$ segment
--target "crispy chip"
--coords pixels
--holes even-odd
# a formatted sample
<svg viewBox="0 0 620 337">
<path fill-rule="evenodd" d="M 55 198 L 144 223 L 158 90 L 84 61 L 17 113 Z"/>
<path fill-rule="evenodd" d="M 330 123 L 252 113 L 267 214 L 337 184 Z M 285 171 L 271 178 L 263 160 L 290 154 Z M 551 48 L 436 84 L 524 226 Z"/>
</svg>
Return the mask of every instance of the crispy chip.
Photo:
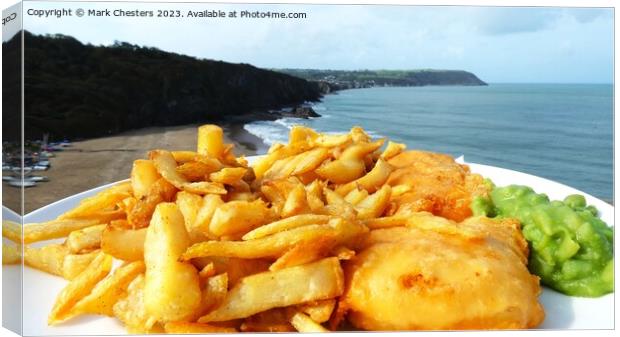
<svg viewBox="0 0 620 337">
<path fill-rule="evenodd" d="M 159 174 L 177 188 L 182 190 L 203 195 L 208 193 L 219 194 L 226 194 L 227 192 L 221 183 L 216 183 L 207 181 L 191 182 L 186 179 L 176 171 L 176 162 L 170 152 L 163 150 L 155 150 L 150 152 L 149 151 L 149 156 L 153 162 Z"/>
<path fill-rule="evenodd" d="M 294 332 L 295 330 L 293 326 L 289 322 L 291 314 L 290 314 L 292 306 L 285 308 L 276 308 L 261 312 L 246 318 L 241 326 L 241 331 L 246 332 Z"/>
<path fill-rule="evenodd" d="M 257 228 L 247 233 L 243 236 L 243 240 L 252 240 L 257 239 L 280 232 L 299 227 L 314 224 L 326 224 L 329 220 L 331 216 L 312 214 L 302 214 L 277 221 Z"/>
<path fill-rule="evenodd" d="M 223 273 L 211 277 L 208 279 L 202 292 L 202 299 L 201 306 L 200 310 L 202 314 L 208 313 L 220 305 L 224 299 L 228 291 L 228 273 Z"/>
<path fill-rule="evenodd" d="M 222 128 L 216 125 L 203 125 L 198 128 L 197 153 L 205 155 L 208 155 L 215 158 L 222 158 L 224 153 L 223 132 Z"/>
<path fill-rule="evenodd" d="M 260 190 L 266 200 L 267 199 L 271 204 L 271 208 L 275 211 L 276 214 L 280 214 L 286 200 L 286 198 L 276 187 L 272 185 L 267 184 L 261 186 Z"/>
<path fill-rule="evenodd" d="M 324 209 L 327 214 L 334 216 L 339 216 L 348 219 L 352 220 L 357 218 L 357 210 L 341 196 L 335 192 L 326 187 L 325 187 L 323 191 L 326 198 L 327 204 Z"/>
<path fill-rule="evenodd" d="M 177 192 L 176 203 L 183 216 L 186 229 L 192 242 L 196 242 L 203 241 L 207 238 L 204 233 L 202 233 L 200 227 L 195 227 L 197 215 L 203 204 L 203 198 L 199 195 L 190 193 L 185 191 Z"/>
<path fill-rule="evenodd" d="M 215 268 L 215 274 L 226 274 L 228 279 L 228 285 L 230 286 L 235 285 L 238 281 L 244 277 L 262 272 L 267 271 L 271 263 L 272 262 L 264 259 L 247 259 L 223 257 L 206 257 L 202 258 L 197 258 L 192 260 L 192 262 L 198 269 L 203 268 L 210 264 L 213 264 Z"/>
<path fill-rule="evenodd" d="M 400 184 L 398 185 L 392 186 L 392 194 L 391 198 L 393 198 L 401 195 L 410 191 L 411 191 L 412 187 L 410 185 L 404 184 Z"/>
<path fill-rule="evenodd" d="M 214 166 L 208 164 L 202 161 L 189 161 L 191 162 L 186 162 L 177 167 L 176 171 L 186 179 L 192 182 L 204 180 L 207 177 L 214 172 L 218 170 L 220 165 Z"/>
<path fill-rule="evenodd" d="M 152 161 L 142 159 L 138 159 L 133 162 L 131 174 L 131 184 L 134 196 L 139 199 L 147 195 L 151 185 L 157 181 L 160 177 Z"/>
<path fill-rule="evenodd" d="M 306 195 L 308 204 L 310 208 L 313 213 L 322 213 L 325 205 L 324 204 L 323 195 L 322 191 L 325 186 L 317 180 L 316 180 L 306 186 Z"/>
<path fill-rule="evenodd" d="M 156 182 L 152 184 L 146 196 L 139 200 L 137 204 L 132 208 L 130 213 L 127 215 L 127 219 L 132 228 L 142 228 L 148 226 L 152 215 L 156 207 L 159 203 L 172 201 L 178 190 L 164 178 L 159 178 Z"/>
<path fill-rule="evenodd" d="M 330 249 L 334 244 L 332 238 L 320 238 L 316 240 L 307 242 L 302 242 L 296 245 L 289 250 L 277 259 L 269 268 L 270 271 L 275 271 L 287 268 L 312 262 L 325 257 L 330 253 Z"/>
<path fill-rule="evenodd" d="M 201 302 L 201 294 L 198 273 L 195 267 L 189 263 L 178 261 L 179 257 L 187 248 L 190 243 L 189 237 L 185 228 L 183 217 L 177 206 L 172 203 L 162 203 L 157 206 L 147 232 L 144 244 L 144 260 L 146 267 L 144 293 L 144 305 L 149 316 L 160 322 L 183 321 L 191 318 L 199 307 Z"/>
<path fill-rule="evenodd" d="M 263 157 L 259 159 L 254 163 L 253 168 L 257 180 L 261 180 L 269 169 L 278 161 L 288 157 L 296 155 L 310 149 L 312 147 L 304 142 L 299 142 L 286 146 L 281 144 L 277 144 L 271 147 L 267 156 Z"/>
<path fill-rule="evenodd" d="M 233 328 L 221 327 L 215 325 L 211 325 L 202 323 L 178 322 L 170 322 L 165 324 L 164 328 L 166 333 L 177 334 L 191 334 L 214 333 L 237 333 L 237 330 Z"/>
<path fill-rule="evenodd" d="M 211 194 L 206 194 L 203 198 L 201 207 L 198 212 L 192 226 L 193 230 L 202 234 L 208 237 L 215 237 L 215 235 L 210 232 L 209 227 L 212 219 L 215 212 L 220 206 L 224 204 L 223 200 L 219 195 Z"/>
<path fill-rule="evenodd" d="M 323 323 L 329 320 L 334 309 L 336 304 L 336 299 L 327 299 L 329 300 L 316 301 L 309 303 L 304 304 L 299 306 L 299 310 L 304 313 L 310 316 L 312 320 L 318 323 Z"/>
<path fill-rule="evenodd" d="M 317 148 L 312 150 L 289 157 L 278 160 L 266 171 L 264 175 L 265 179 L 273 180 L 283 178 L 290 176 L 302 174 L 315 169 L 330 155 L 326 148 Z"/>
<path fill-rule="evenodd" d="M 24 226 L 23 231 L 24 236 L 23 239 L 24 243 L 27 244 L 35 242 L 60 238 L 67 236 L 72 232 L 78 230 L 88 227 L 94 226 L 100 223 L 98 220 L 85 220 L 68 219 L 64 220 L 53 220 L 48 222 L 27 224 Z"/>
<path fill-rule="evenodd" d="M 352 138 L 355 143 L 366 142 L 370 142 L 371 138 L 363 129 L 364 128 L 357 126 L 355 126 L 351 128 L 350 133 Z"/>
<path fill-rule="evenodd" d="M 125 213 L 125 215 L 131 213 L 131 212 L 138 202 L 138 201 L 139 200 L 134 197 L 129 197 L 122 200 L 122 201 L 117 204 L 117 206 L 121 211 Z M 109 222 L 114 221 L 125 220 L 127 219 L 113 219 Z M 105 223 L 107 222 L 102 222 Z"/>
<path fill-rule="evenodd" d="M 305 143 L 309 143 L 316 139 L 320 135 L 311 128 L 299 125 L 294 125 L 289 132 L 289 144 L 299 143 L 301 142 Z"/>
<path fill-rule="evenodd" d="M 358 219 L 364 219 L 375 218 L 381 216 L 387 207 L 390 199 L 391 191 L 391 187 L 386 184 L 381 187 L 378 191 L 373 194 L 368 196 L 356 205 L 356 209 L 358 212 Z"/>
<path fill-rule="evenodd" d="M 386 161 L 395 156 L 399 154 L 406 149 L 406 145 L 401 143 L 397 143 L 390 141 L 389 141 L 387 146 L 385 150 L 381 153 L 380 158 L 381 158 Z"/>
<path fill-rule="evenodd" d="M 333 216 L 338 216 L 350 220 L 355 220 L 357 217 L 357 212 L 351 205 L 347 204 L 337 204 L 333 205 L 326 205 L 324 208 L 324 213 Z"/>
<path fill-rule="evenodd" d="M 342 196 L 337 193 L 326 187 L 323 190 L 324 195 L 326 200 L 329 205 L 340 205 L 345 204 L 350 206 L 350 205 Z"/>
<path fill-rule="evenodd" d="M 352 159 L 361 160 L 370 154 L 378 149 L 383 145 L 384 141 L 385 140 L 381 139 L 371 143 L 366 142 L 362 142 L 351 146 L 347 148 L 343 151 L 341 155 L 338 159 Z"/>
<path fill-rule="evenodd" d="M 365 174 L 366 167 L 364 163 L 361 159 L 340 159 L 330 162 L 326 162 L 316 170 L 316 174 L 321 178 L 337 184 L 341 184 L 350 182 L 361 177 Z"/>
<path fill-rule="evenodd" d="M 12 221 L 6 220 L 2 220 L 2 236 L 16 243 L 21 244 L 22 242 L 22 227 L 19 223 Z"/>
<path fill-rule="evenodd" d="M 332 147 L 341 146 L 349 143 L 353 140 L 350 134 L 333 135 L 321 134 L 312 141 L 313 146 Z"/>
<path fill-rule="evenodd" d="M 67 238 L 65 243 L 71 252 L 72 253 L 78 253 L 85 250 L 90 250 L 100 248 L 101 240 L 101 236 L 103 231 L 106 225 L 98 225 L 89 227 L 71 232 Z"/>
<path fill-rule="evenodd" d="M 281 255 L 291 247 L 300 242 L 305 241 L 315 240 L 321 237 L 326 237 L 335 235 L 335 230 L 325 225 L 309 225 L 274 234 L 260 239 L 245 241 L 208 241 L 195 244 L 188 249 L 182 256 L 185 261 L 197 257 L 203 257 L 216 256 L 246 258 L 250 259 L 254 258 L 275 257 Z"/>
<path fill-rule="evenodd" d="M 98 250 L 84 254 L 71 254 L 65 255 L 62 264 L 62 277 L 68 280 L 72 280 L 82 273 L 99 254 L 101 252 Z"/>
<path fill-rule="evenodd" d="M 249 201 L 247 202 L 253 201 L 258 199 L 258 198 L 254 193 L 248 192 L 242 192 L 232 191 L 234 192 L 230 192 L 227 196 L 228 201 Z"/>
<path fill-rule="evenodd" d="M 242 180 L 248 171 L 248 169 L 243 167 L 236 167 L 234 168 L 224 168 L 217 172 L 211 173 L 209 177 L 211 181 L 229 185 L 233 185 L 237 183 Z"/>
<path fill-rule="evenodd" d="M 365 226 L 339 218 L 331 219 L 327 225 L 309 225 L 288 230 L 255 240 L 241 241 L 208 241 L 195 244 L 189 248 L 182 256 L 182 260 L 187 260 L 197 257 L 203 257 L 216 256 L 246 258 L 254 258 L 273 257 L 281 255 L 289 249 L 297 244 L 305 241 L 309 242 L 321 239 L 326 240 L 332 239 L 334 244 L 344 244 L 353 243 L 357 240 L 359 236 L 369 231 Z"/>
<path fill-rule="evenodd" d="M 48 324 L 52 325 L 60 323 L 71 317 L 71 310 L 77 302 L 89 294 L 96 284 L 106 276 L 112 268 L 112 257 L 101 252 L 91 263 L 84 272 L 80 274 L 74 279 L 61 291 L 57 297 L 54 305 L 48 319 Z"/>
<path fill-rule="evenodd" d="M 363 189 L 354 188 L 352 191 L 347 194 L 344 198 L 345 201 L 354 206 L 361 202 L 363 200 L 369 196 L 367 195 L 369 195 L 367 191 Z"/>
<path fill-rule="evenodd" d="M 215 266 L 213 262 L 211 262 L 209 263 L 199 271 L 198 276 L 199 276 L 201 280 L 206 280 L 210 278 L 212 276 L 216 274 Z"/>
<path fill-rule="evenodd" d="M 372 218 L 364 220 L 364 224 L 370 229 L 389 228 L 387 227 L 405 226 L 407 223 L 407 216 L 393 215 L 395 216 L 376 218 Z"/>
<path fill-rule="evenodd" d="M 332 255 L 336 256 L 340 260 L 351 260 L 356 254 L 355 250 L 352 250 L 346 247 L 342 246 L 332 249 Z"/>
<path fill-rule="evenodd" d="M 113 305 L 113 315 L 125 324 L 129 334 L 139 334 L 163 332 L 163 330 L 158 327 L 156 319 L 147 314 L 144 304 L 144 275 L 140 274 L 129 285 L 127 289 L 128 295 Z"/>
<path fill-rule="evenodd" d="M 233 201 L 223 204 L 216 209 L 209 224 L 209 231 L 218 236 L 239 234 L 243 234 L 261 225 L 269 222 L 272 218 L 271 211 L 261 199 L 252 202 L 242 201 Z"/>
<path fill-rule="evenodd" d="M 195 161 L 198 154 L 197 152 L 191 151 L 171 151 L 171 153 L 173 157 L 177 163 L 181 164 L 192 161 Z"/>
<path fill-rule="evenodd" d="M 217 159 L 208 155 L 200 154 L 195 154 L 192 160 L 206 165 L 210 168 L 210 172 L 214 172 L 220 170 L 223 166 L 223 164 Z"/>
<path fill-rule="evenodd" d="M 10 244 L 2 241 L 2 264 L 16 264 L 21 263 L 22 259 L 21 258 L 22 253 L 21 250 L 21 246 L 16 244 Z"/>
<path fill-rule="evenodd" d="M 113 307 L 120 299 L 126 295 L 126 290 L 130 282 L 145 271 L 145 266 L 143 261 L 134 261 L 115 269 L 113 273 L 98 283 L 94 288 L 90 294 L 80 300 L 71 310 L 70 314 L 67 315 L 67 320 L 71 315 L 88 314 L 97 314 L 113 316 Z"/>
<path fill-rule="evenodd" d="M 311 211 L 309 204 L 308 204 L 305 187 L 301 184 L 298 184 L 288 193 L 287 198 L 280 212 L 281 217 L 285 218 L 288 217 L 305 213 L 310 213 Z"/>
<path fill-rule="evenodd" d="M 96 221 L 100 224 L 104 224 L 116 220 L 122 219 L 126 217 L 126 210 L 122 208 L 117 209 L 103 210 L 97 212 L 93 212 L 88 214 L 80 215 L 79 214 L 72 217 L 71 219 L 78 220 L 92 220 Z M 118 208 L 122 203 L 128 199 L 134 199 L 129 197 L 124 199 L 117 203 Z"/>
<path fill-rule="evenodd" d="M 362 177 L 356 180 L 351 182 L 344 185 L 339 186 L 336 190 L 340 195 L 345 195 L 358 186 L 366 190 L 370 193 L 373 193 L 379 189 L 387 180 L 390 174 L 393 170 L 392 166 L 382 159 L 379 159 L 375 165 L 372 170 Z"/>
<path fill-rule="evenodd" d="M 103 210 L 115 208 L 116 204 L 126 198 L 131 196 L 131 182 L 127 181 L 113 186 L 91 197 L 89 197 L 81 201 L 77 207 L 61 215 L 58 219 L 62 220 L 65 219 L 87 219 L 91 216 L 95 215 Z"/>
<path fill-rule="evenodd" d="M 316 262 L 272 272 L 267 272 L 249 276 L 241 280 L 228 294 L 221 305 L 215 310 L 200 318 L 199 322 L 204 323 L 222 321 L 246 317 L 272 308 L 293 305 L 311 301 L 333 298 L 341 295 L 344 289 L 344 278 L 342 269 L 337 258 L 328 258 Z M 314 286 L 321 283 L 321 287 Z M 268 288 L 271 291 L 263 291 Z"/>
<path fill-rule="evenodd" d="M 144 244 L 147 228 L 135 229 L 131 229 L 119 228 L 108 225 L 102 233 L 101 246 L 102 251 L 118 259 L 129 261 L 133 261 L 142 260 L 144 255 Z"/>
<path fill-rule="evenodd" d="M 295 162 L 294 168 L 290 174 L 291 175 L 298 175 L 306 173 L 318 167 L 323 161 L 329 157 L 329 153 L 327 149 L 321 148 L 317 148 L 300 154 Z"/>
<path fill-rule="evenodd" d="M 300 312 L 296 312 L 292 317 L 290 322 L 295 328 L 299 332 L 307 333 L 326 332 L 330 332 L 318 323 L 313 320 L 307 315 Z"/>
<path fill-rule="evenodd" d="M 63 276 L 63 265 L 65 257 L 70 253 L 69 249 L 64 245 L 58 244 L 51 244 L 38 248 L 32 248 L 28 246 L 24 246 L 24 263 L 29 266 L 54 275 Z"/>
</svg>

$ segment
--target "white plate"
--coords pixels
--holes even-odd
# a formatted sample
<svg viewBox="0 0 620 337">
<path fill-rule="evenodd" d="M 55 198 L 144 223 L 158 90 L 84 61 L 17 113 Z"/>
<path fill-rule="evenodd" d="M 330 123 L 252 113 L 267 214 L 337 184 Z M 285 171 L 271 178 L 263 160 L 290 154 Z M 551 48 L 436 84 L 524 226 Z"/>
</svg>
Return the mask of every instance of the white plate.
<svg viewBox="0 0 620 337">
<path fill-rule="evenodd" d="M 57 295 L 67 282 L 63 279 L 26 267 L 23 276 L 24 286 L 23 299 L 24 303 L 23 335 L 103 335 L 126 334 L 126 330 L 116 319 L 100 316 L 84 316 L 54 327 L 48 326 L 46 320 Z M 614 293 L 594 299 L 566 296 L 544 287 L 541 299 L 547 316 L 539 329 L 614 329 Z M 497 185 L 521 184 L 533 187 L 539 193 L 545 193 L 552 199 L 561 199 L 570 194 L 578 193 L 584 195 L 588 203 L 597 207 L 603 220 L 613 226 L 613 217 L 614 207 L 594 197 L 567 186 L 549 180 L 515 171 L 483 165 L 469 163 L 471 170 L 491 179 Z M 77 205 L 80 200 L 113 185 L 109 184 L 81 193 L 56 202 L 26 215 L 24 219 L 25 223 L 48 221 Z M 18 275 L 20 267 L 16 266 L 5 266 L 4 273 Z M 10 312 L 3 308 L 5 315 Z M 13 322 L 13 326 L 20 323 Z M 18 315 L 13 315 L 14 320 Z"/>
</svg>

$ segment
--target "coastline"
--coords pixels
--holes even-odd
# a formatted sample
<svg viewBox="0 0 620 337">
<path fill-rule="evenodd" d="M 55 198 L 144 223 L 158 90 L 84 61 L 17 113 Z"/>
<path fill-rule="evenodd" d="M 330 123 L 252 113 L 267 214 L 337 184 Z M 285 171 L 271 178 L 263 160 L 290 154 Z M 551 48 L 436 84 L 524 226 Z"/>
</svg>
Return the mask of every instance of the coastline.
<svg viewBox="0 0 620 337">
<path fill-rule="evenodd" d="M 50 181 L 38 183 L 35 187 L 24 188 L 24 210 L 26 214 L 58 200 L 102 185 L 129 178 L 133 161 L 147 156 L 147 151 L 155 149 L 178 150 L 195 150 L 199 123 L 179 126 L 165 127 L 151 127 L 127 131 L 107 137 L 102 137 L 74 142 L 62 151 L 54 152 L 55 157 L 50 158 L 51 167 L 46 171 L 36 171 L 35 175 L 48 177 Z M 224 131 L 224 142 L 235 144 L 235 154 L 249 156 L 266 153 L 268 146 L 258 137 L 244 129 L 244 123 L 219 123 Z M 3 205 L 15 210 L 19 209 L 20 199 L 19 189 L 11 186 L 3 181 Z"/>
<path fill-rule="evenodd" d="M 246 156 L 255 155 L 266 154 L 269 148 L 269 145 L 265 143 L 263 139 L 251 133 L 243 127 L 248 123 L 236 123 L 234 124 L 226 124 L 222 125 L 227 143 L 228 142 L 235 143 L 235 149 L 243 148 L 243 151 L 238 151 L 237 153 L 245 154 Z"/>
</svg>

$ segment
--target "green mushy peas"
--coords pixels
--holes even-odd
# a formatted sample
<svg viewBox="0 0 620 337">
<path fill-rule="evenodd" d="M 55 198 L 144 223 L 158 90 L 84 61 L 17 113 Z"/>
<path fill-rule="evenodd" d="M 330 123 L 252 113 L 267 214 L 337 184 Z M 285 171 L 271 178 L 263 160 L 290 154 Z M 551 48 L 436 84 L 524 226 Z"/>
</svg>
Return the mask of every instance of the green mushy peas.
<svg viewBox="0 0 620 337">
<path fill-rule="evenodd" d="M 493 187 L 489 198 L 477 197 L 471 205 L 474 215 L 483 215 L 518 219 L 521 223 L 523 234 L 530 246 L 529 270 L 541 278 L 542 283 L 567 295 L 589 297 L 596 297 L 613 291 L 614 284 L 613 275 L 613 230 L 597 216 L 597 210 L 592 206 L 587 206 L 584 197 L 580 195 L 570 195 L 562 201 L 550 201 L 546 195 L 536 193 L 528 186 L 511 185 L 504 187 Z"/>
</svg>

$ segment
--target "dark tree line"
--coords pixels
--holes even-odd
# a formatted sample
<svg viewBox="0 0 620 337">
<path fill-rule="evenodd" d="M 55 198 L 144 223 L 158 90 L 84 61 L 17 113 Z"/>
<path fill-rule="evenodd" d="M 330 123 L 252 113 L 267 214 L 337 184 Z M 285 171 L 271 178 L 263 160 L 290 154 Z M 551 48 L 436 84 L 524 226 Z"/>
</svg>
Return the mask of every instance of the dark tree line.
<svg viewBox="0 0 620 337">
<path fill-rule="evenodd" d="M 220 61 L 204 60 L 150 48 L 119 42 L 109 47 L 86 45 L 69 36 L 57 35 L 38 36 L 24 31 L 25 83 L 25 139 L 40 138 L 43 133 L 50 133 L 53 138 L 68 137 L 93 137 L 116 133 L 125 130 L 150 126 L 176 125 L 190 123 L 220 121 L 230 117 L 318 100 L 321 95 L 317 84 L 292 76 L 258 68 L 247 64 L 234 64 Z M 3 44 L 3 52 L 10 51 L 19 36 Z M 3 66 L 3 73 L 20 70 Z"/>
</svg>

